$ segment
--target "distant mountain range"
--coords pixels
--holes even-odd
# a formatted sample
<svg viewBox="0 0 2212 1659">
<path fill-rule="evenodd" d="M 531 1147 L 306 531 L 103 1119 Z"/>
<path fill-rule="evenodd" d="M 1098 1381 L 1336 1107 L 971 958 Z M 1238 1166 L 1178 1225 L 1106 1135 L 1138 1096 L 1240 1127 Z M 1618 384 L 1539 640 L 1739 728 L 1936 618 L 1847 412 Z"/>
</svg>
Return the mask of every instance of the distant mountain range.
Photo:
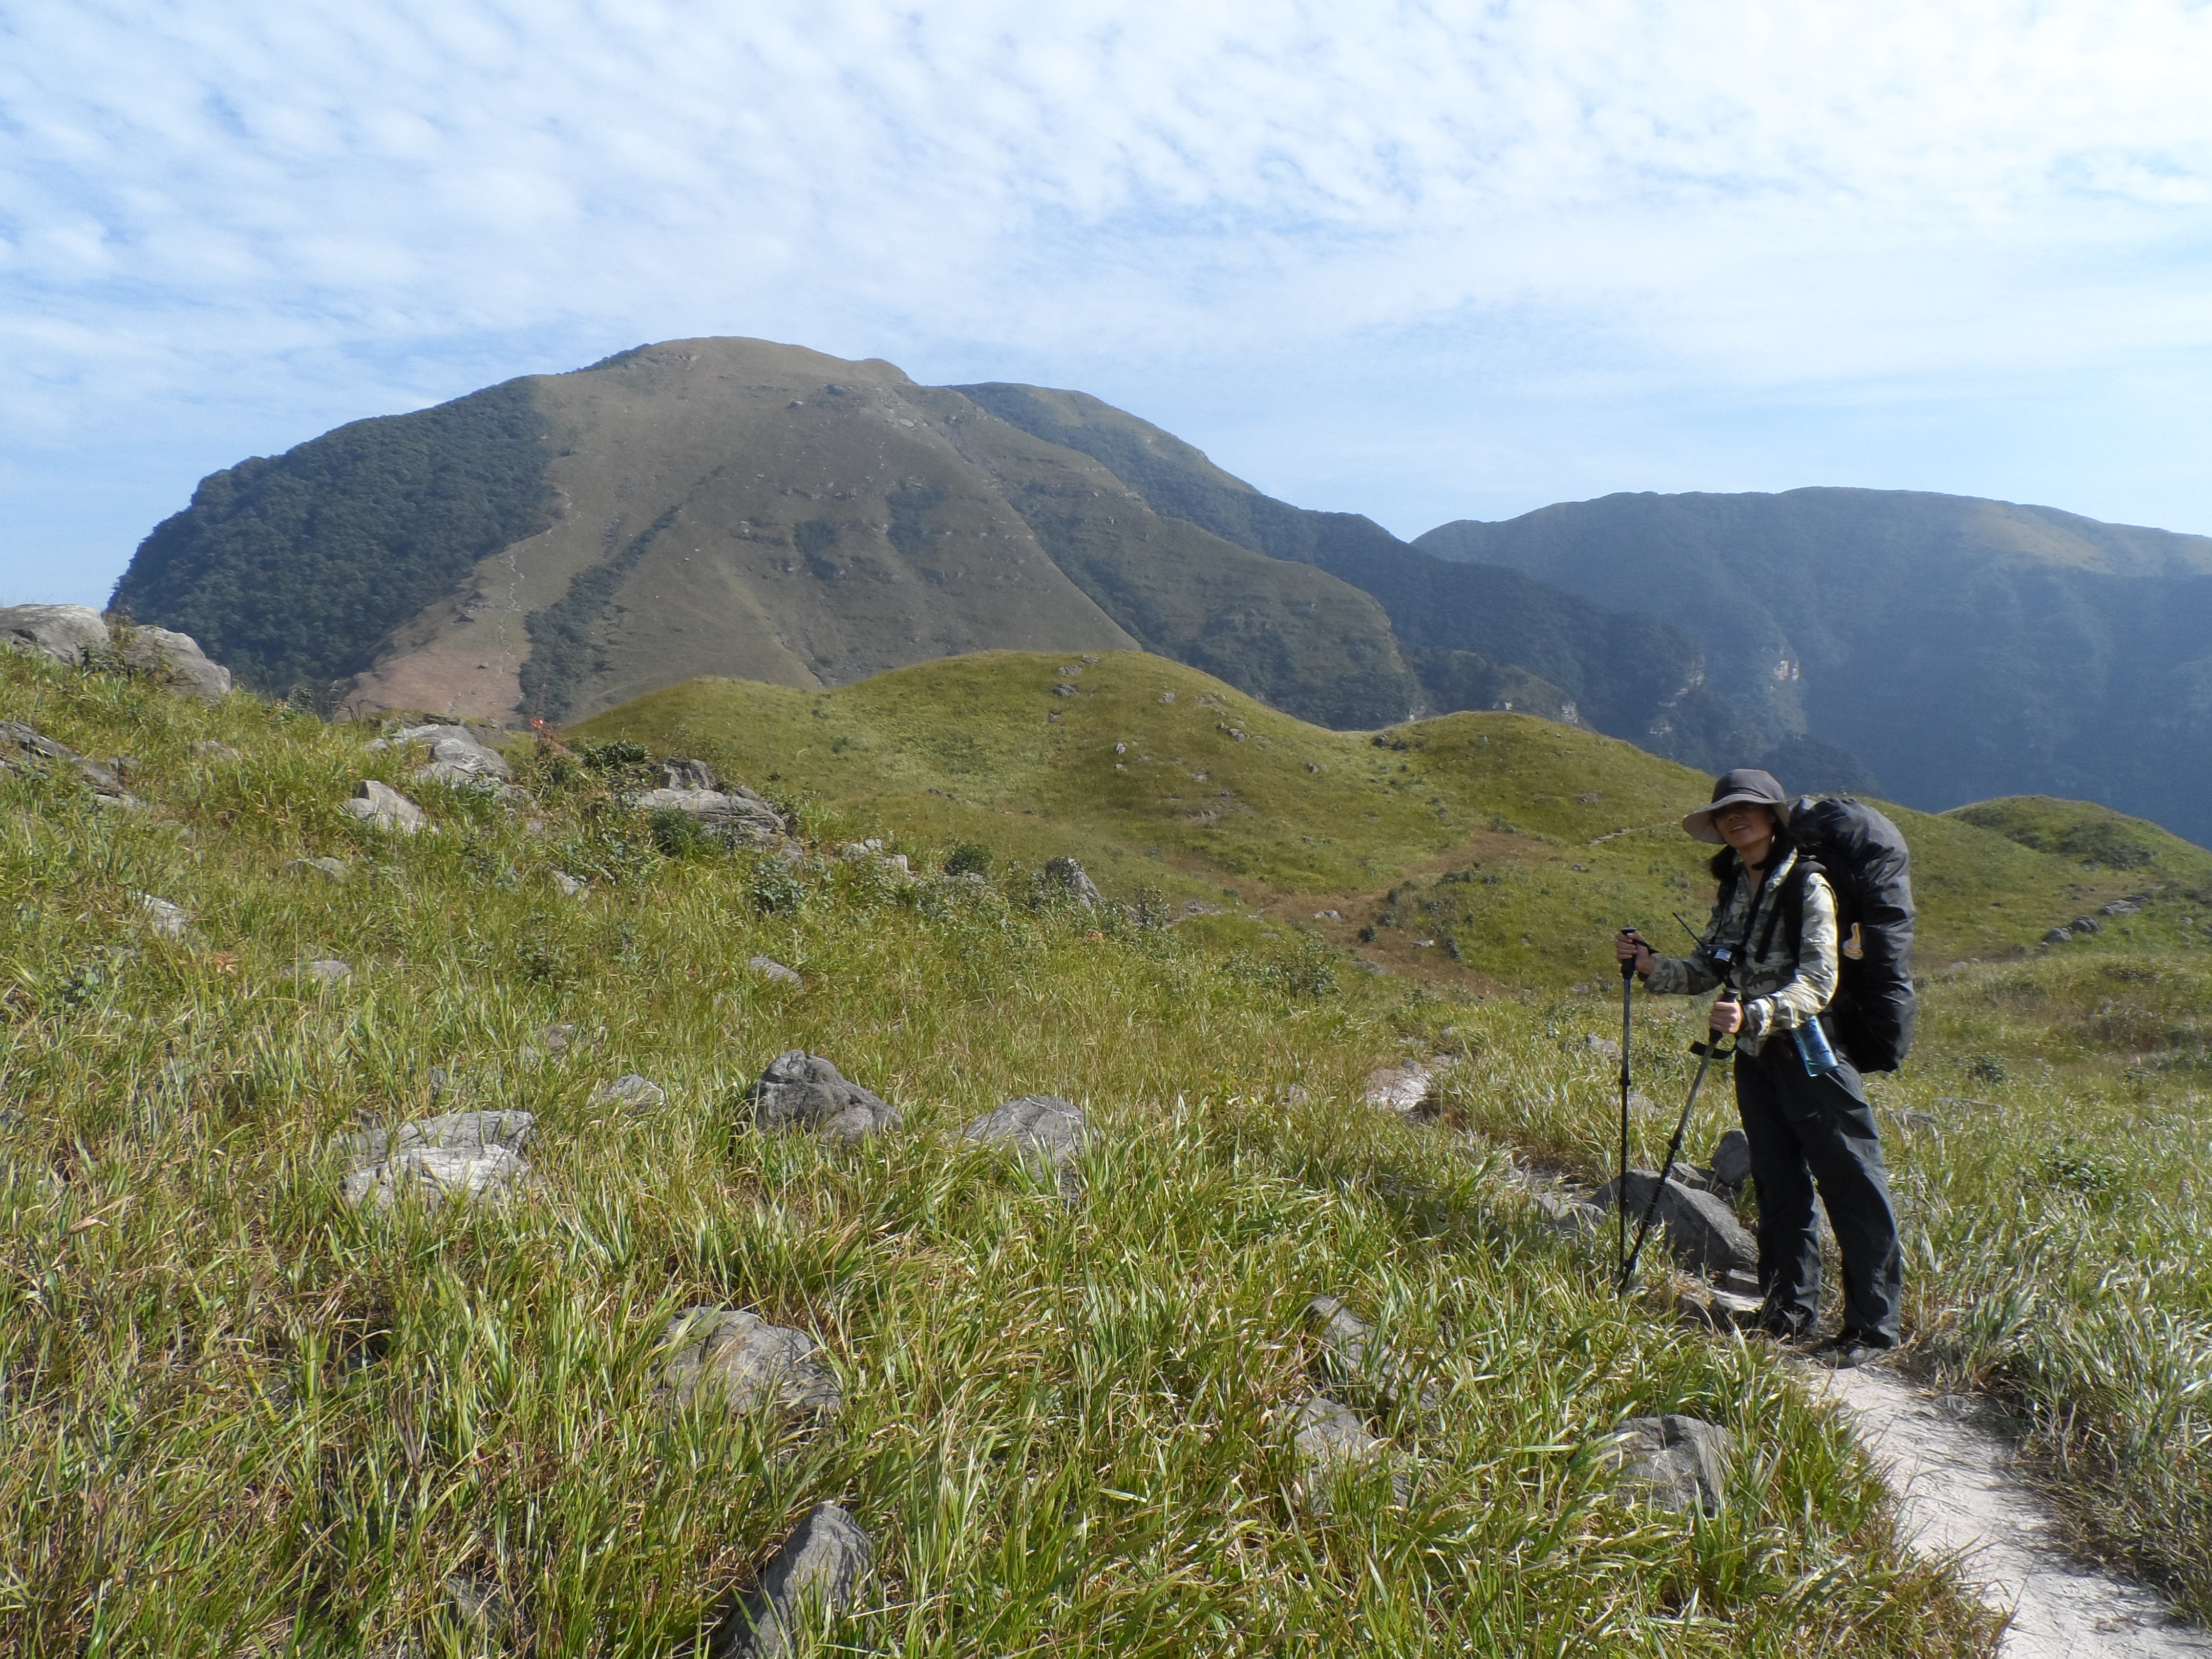
<svg viewBox="0 0 2212 1659">
<path fill-rule="evenodd" d="M 2201 780 L 2212 714 L 2212 542 L 1966 498 L 1849 489 L 1734 496 L 1618 495 L 1493 524 L 1447 524 L 1407 545 L 1363 516 L 1304 510 L 1257 492 L 1169 433 L 1082 393 L 1004 384 L 927 388 L 883 361 L 854 362 L 759 340 L 706 338 L 638 348 L 579 372 L 509 381 L 428 410 L 359 422 L 213 475 L 142 544 L 112 601 L 140 619 L 191 632 L 246 684 L 359 713 L 392 708 L 574 720 L 693 676 L 723 675 L 799 686 L 842 684 L 910 663 L 994 647 L 1087 653 L 1139 647 L 1190 664 L 1305 720 L 1357 730 L 1462 708 L 1510 708 L 1590 726 L 1707 769 L 1764 759 L 1794 787 L 1857 787 L 1934 809 L 1994 794 L 2057 792 L 2099 800 L 2212 841 L 2212 786 Z"/>
</svg>

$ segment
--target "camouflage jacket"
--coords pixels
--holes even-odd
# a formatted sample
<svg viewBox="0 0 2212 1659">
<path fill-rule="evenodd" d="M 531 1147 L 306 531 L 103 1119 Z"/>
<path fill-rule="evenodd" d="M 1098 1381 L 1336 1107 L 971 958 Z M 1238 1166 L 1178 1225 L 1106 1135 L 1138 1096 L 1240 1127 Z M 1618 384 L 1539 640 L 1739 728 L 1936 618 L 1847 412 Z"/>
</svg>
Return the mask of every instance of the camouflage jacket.
<svg viewBox="0 0 2212 1659">
<path fill-rule="evenodd" d="M 1753 915 L 1754 884 L 1738 876 L 1725 906 L 1717 903 L 1706 930 L 1688 957 L 1656 956 L 1644 983 L 1650 993 L 1694 994 L 1717 989 L 1734 968 L 1734 981 L 1745 1004 L 1745 1024 L 1737 1042 L 1744 1051 L 1756 1054 L 1769 1032 L 1790 1030 L 1809 1021 L 1829 1004 L 1839 977 L 1838 924 L 1833 895 L 1824 874 L 1808 872 L 1803 884 L 1802 942 L 1788 939 L 1786 918 L 1777 922 L 1765 953 L 1756 953 L 1770 908 L 1778 904 L 1798 855 L 1793 849 L 1772 869 L 1758 890 L 1759 908 Z"/>
</svg>

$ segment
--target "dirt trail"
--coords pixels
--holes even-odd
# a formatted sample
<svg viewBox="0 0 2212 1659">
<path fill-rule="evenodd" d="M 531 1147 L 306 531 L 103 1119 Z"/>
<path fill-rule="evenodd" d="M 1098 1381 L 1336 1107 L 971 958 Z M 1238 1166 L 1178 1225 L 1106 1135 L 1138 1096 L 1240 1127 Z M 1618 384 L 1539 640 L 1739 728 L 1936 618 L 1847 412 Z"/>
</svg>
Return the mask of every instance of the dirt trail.
<svg viewBox="0 0 2212 1659">
<path fill-rule="evenodd" d="M 2002 1439 L 1950 1409 L 1951 1401 L 1918 1388 L 1889 1367 L 1879 1365 L 1808 1377 L 1814 1395 L 1835 1400 L 1855 1421 L 1869 1449 L 1888 1470 L 1909 1536 L 1925 1552 L 1958 1556 L 1963 1577 L 1978 1586 L 1988 1604 L 2013 1614 L 1999 1650 L 2004 1659 L 2159 1659 L 2172 1656 L 2212 1656 L 2212 1635 L 2178 1621 L 2161 1599 L 2143 1589 L 2084 1565 L 2063 1552 L 2047 1504 L 2013 1474 L 2014 1450 Z"/>
</svg>

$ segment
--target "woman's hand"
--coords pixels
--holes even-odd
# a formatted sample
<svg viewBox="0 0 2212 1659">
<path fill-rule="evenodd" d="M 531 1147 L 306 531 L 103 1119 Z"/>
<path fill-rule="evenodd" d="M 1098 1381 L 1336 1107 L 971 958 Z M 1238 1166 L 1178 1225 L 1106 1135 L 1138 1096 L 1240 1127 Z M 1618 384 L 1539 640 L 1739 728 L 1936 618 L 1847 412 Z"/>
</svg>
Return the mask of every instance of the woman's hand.
<svg viewBox="0 0 2212 1659">
<path fill-rule="evenodd" d="M 1632 930 L 1624 929 L 1615 935 L 1616 960 L 1625 963 L 1634 961 L 1637 973 L 1648 975 L 1652 966 L 1653 954 L 1648 944 Z"/>
<path fill-rule="evenodd" d="M 1734 1035 L 1741 1030 L 1744 1024 L 1743 1006 L 1735 999 L 1734 992 L 1724 993 L 1712 1006 L 1709 1023 L 1711 1030 L 1722 1035 Z"/>
</svg>

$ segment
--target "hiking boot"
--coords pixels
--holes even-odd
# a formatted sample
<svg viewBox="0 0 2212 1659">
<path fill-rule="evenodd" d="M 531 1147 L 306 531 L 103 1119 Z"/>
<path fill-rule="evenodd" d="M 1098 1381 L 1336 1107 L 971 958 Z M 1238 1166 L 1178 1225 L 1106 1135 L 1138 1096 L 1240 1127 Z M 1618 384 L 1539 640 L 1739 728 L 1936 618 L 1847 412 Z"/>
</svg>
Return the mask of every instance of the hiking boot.
<svg viewBox="0 0 2212 1659">
<path fill-rule="evenodd" d="M 1813 1346 L 1809 1357 L 1834 1370 L 1850 1370 L 1885 1358 L 1894 1352 L 1893 1344 L 1845 1329 Z"/>
</svg>

